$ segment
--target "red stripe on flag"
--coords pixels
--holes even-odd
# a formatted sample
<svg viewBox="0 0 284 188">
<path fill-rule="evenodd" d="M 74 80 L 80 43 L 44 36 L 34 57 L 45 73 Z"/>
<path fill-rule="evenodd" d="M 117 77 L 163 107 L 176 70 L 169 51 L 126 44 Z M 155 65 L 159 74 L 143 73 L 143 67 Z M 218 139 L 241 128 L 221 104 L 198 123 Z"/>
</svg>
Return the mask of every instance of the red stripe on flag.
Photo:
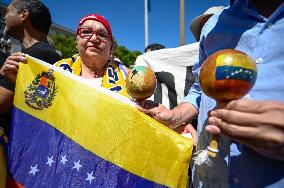
<svg viewBox="0 0 284 188">
<path fill-rule="evenodd" d="M 6 182 L 6 188 L 26 188 L 24 186 L 19 183 L 15 182 L 15 180 L 9 175 L 7 175 Z"/>
</svg>

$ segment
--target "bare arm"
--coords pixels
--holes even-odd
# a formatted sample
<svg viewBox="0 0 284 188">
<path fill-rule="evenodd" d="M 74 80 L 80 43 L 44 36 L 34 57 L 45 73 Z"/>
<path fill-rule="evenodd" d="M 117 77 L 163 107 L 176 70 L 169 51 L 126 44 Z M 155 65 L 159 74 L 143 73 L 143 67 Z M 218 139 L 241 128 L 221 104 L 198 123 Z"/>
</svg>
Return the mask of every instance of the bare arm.
<svg viewBox="0 0 284 188">
<path fill-rule="evenodd" d="M 155 102 L 146 100 L 139 104 L 138 109 L 148 115 L 172 129 L 174 129 L 180 126 L 185 123 L 190 121 L 196 116 L 198 112 L 196 108 L 192 105 L 189 103 L 182 103 L 173 109 L 171 110 L 168 109 L 161 104 L 153 103 Z"/>
<path fill-rule="evenodd" d="M 13 102 L 14 92 L 9 90 L 5 88 L 0 86 L 0 112 L 1 114 L 4 113 L 8 112 L 11 108 L 13 104 Z"/>
</svg>

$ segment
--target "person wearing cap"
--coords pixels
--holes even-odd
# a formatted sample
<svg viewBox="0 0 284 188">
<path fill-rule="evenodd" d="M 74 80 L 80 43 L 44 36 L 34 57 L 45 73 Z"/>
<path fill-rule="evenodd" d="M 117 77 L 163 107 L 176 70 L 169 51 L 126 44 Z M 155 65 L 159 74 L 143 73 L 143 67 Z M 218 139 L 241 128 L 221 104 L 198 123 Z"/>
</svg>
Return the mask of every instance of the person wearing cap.
<svg viewBox="0 0 284 188">
<path fill-rule="evenodd" d="M 196 41 L 200 41 L 200 37 L 201 31 L 203 27 L 210 17 L 217 13 L 222 11 L 225 8 L 222 6 L 214 6 L 209 8 L 202 14 L 203 15 L 198 16 L 192 20 L 191 25 L 190 23 L 190 28 L 191 32 L 194 36 L 196 40 Z"/>
<path fill-rule="evenodd" d="M 125 87 L 125 79 L 128 71 L 126 67 L 118 62 L 113 60 L 112 51 L 113 46 L 114 42 L 113 40 L 112 31 L 109 22 L 102 16 L 98 14 L 90 14 L 83 17 L 79 22 L 78 27 L 76 33 L 77 47 L 79 54 L 74 55 L 70 58 L 61 60 L 54 65 L 60 67 L 65 70 L 82 77 L 86 79 L 93 84 L 98 85 L 120 94 L 128 97 Z"/>
<path fill-rule="evenodd" d="M 284 37 L 284 16 L 284 1 L 232 0 L 229 7 L 209 19 L 203 28 L 200 39 L 200 56 L 199 61 L 195 65 L 193 70 L 197 82 L 199 72 L 201 66 L 208 56 L 219 50 L 226 49 L 235 49 L 243 51 L 254 59 L 257 63 L 258 77 L 254 86 L 247 96 L 247 100 L 236 100 L 231 102 L 223 108 L 214 110 L 210 112 L 216 105 L 215 101 L 202 93 L 198 82 L 194 84 L 185 100 L 185 104 L 193 104 L 198 110 L 198 138 L 197 151 L 203 150 L 208 146 L 210 138 L 208 132 L 214 134 L 220 134 L 219 147 L 219 153 L 218 157 L 213 159 L 210 167 L 206 164 L 193 166 L 193 171 L 192 175 L 194 187 L 284 187 L 284 125 L 283 121 L 284 113 L 284 87 L 283 83 L 284 79 L 283 74 L 284 66 L 283 62 L 284 56 L 284 50 L 282 42 Z M 174 117 L 177 113 L 175 114 L 169 114 L 168 117 Z M 187 117 L 181 117 L 182 120 Z"/>
<path fill-rule="evenodd" d="M 193 187 L 284 187 L 284 125 L 283 121 L 284 113 L 284 89 L 282 81 L 284 81 L 283 70 L 284 49 L 282 44 L 284 25 L 284 1 L 233 0 L 230 4 L 231 5 L 220 13 L 213 16 L 208 20 L 201 33 L 200 50 L 200 56 L 199 61 L 195 64 L 193 72 L 198 80 L 199 70 L 203 63 L 209 56 L 217 51 L 224 49 L 234 49 L 242 51 L 255 60 L 258 71 L 258 77 L 254 86 L 245 99 L 237 100 L 231 102 L 225 107 L 221 109 L 211 111 L 216 105 L 215 101 L 202 93 L 198 82 L 193 85 L 191 93 L 186 99 L 189 103 L 196 104 L 196 101 L 201 101 L 198 105 L 199 109 L 198 122 L 198 137 L 197 152 L 207 148 L 210 138 L 208 132 L 212 134 L 219 134 L 219 153 L 217 157 L 211 160 L 211 166 L 204 164 L 194 166 L 193 177 Z"/>
<path fill-rule="evenodd" d="M 194 166 L 193 177 L 193 181 L 194 187 L 284 187 L 284 125 L 283 121 L 284 113 L 284 89 L 282 81 L 284 81 L 283 70 L 284 49 L 282 44 L 284 25 L 284 1 L 231 0 L 230 6 L 217 15 L 212 16 L 203 29 L 201 34 L 200 49 L 200 58 L 198 63 L 194 67 L 194 72 L 198 81 L 199 70 L 206 58 L 217 51 L 224 49 L 234 49 L 242 51 L 247 54 L 257 62 L 258 77 L 254 86 L 245 99 L 232 101 L 222 109 L 216 109 L 211 111 L 216 105 L 215 101 L 202 93 L 198 82 L 195 83 L 191 95 L 188 95 L 187 102 L 192 103 L 200 101 L 199 105 L 198 126 L 198 140 L 197 151 L 207 148 L 210 138 L 208 133 L 220 135 L 221 143 L 219 140 L 219 153 L 217 157 L 211 160 L 211 166 L 204 164 Z"/>
</svg>

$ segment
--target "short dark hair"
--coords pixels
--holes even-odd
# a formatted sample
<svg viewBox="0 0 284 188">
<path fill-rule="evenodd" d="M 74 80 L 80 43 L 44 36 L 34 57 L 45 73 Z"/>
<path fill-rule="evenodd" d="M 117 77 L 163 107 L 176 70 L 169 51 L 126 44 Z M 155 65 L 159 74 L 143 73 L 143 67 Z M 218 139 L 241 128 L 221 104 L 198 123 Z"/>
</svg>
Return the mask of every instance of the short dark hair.
<svg viewBox="0 0 284 188">
<path fill-rule="evenodd" d="M 165 48 L 165 46 L 161 44 L 155 43 L 153 43 L 149 45 L 145 48 L 144 52 L 147 52 L 148 48 L 149 49 L 152 51 L 161 49 Z"/>
<path fill-rule="evenodd" d="M 18 13 L 19 13 L 25 9 L 29 11 L 29 16 L 33 27 L 43 32 L 47 35 L 49 31 L 52 22 L 51 17 L 51 15 L 48 8 L 40 1 L 36 0 L 16 0 L 14 5 L 17 12 Z"/>
</svg>

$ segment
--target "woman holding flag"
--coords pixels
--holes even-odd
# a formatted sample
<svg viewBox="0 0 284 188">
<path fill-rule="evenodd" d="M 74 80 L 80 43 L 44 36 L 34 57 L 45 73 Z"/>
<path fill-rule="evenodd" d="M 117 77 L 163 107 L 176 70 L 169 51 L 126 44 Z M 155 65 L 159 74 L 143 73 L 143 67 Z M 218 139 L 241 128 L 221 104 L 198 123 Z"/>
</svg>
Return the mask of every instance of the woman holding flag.
<svg viewBox="0 0 284 188">
<path fill-rule="evenodd" d="M 76 34 L 77 46 L 79 53 L 68 59 L 64 59 L 57 62 L 55 65 L 73 73 L 86 79 L 95 85 L 99 85 L 112 91 L 114 91 L 124 96 L 128 97 L 125 87 L 125 82 L 127 71 L 125 66 L 113 60 L 112 51 L 114 44 L 111 27 L 108 22 L 103 16 L 96 14 L 90 14 L 82 18 L 79 23 Z M 16 53 L 11 56 L 9 61 L 6 61 L 4 67 L 1 71 L 1 75 L 15 84 L 19 66 L 19 62 L 26 62 L 25 54 L 21 53 Z M 4 137 L 4 132 L 2 135 L 2 131 L 0 128 L 0 177 L 5 177 L 6 170 L 3 163 L 6 161 L 3 148 L 1 144 Z M 4 187 L 3 182 L 1 179 L 0 183 L 0 187 Z"/>
</svg>

